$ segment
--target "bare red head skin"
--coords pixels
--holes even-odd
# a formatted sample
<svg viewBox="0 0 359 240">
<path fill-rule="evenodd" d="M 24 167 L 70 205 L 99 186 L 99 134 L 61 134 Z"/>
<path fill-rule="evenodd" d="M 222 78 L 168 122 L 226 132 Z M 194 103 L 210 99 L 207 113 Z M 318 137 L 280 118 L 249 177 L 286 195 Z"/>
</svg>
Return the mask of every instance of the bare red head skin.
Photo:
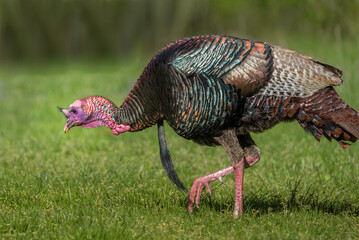
<svg viewBox="0 0 359 240">
<path fill-rule="evenodd" d="M 113 134 L 118 135 L 121 133 L 131 130 L 131 126 L 122 124 L 117 124 L 114 118 L 114 115 L 117 107 L 109 100 L 103 97 L 96 96 L 77 100 L 72 103 L 69 107 L 69 109 L 59 108 L 60 111 L 64 114 L 67 119 L 66 123 L 64 127 L 64 133 L 68 132 L 72 127 L 77 126 L 88 128 L 99 127 L 103 126 L 107 127 L 111 129 Z"/>
</svg>

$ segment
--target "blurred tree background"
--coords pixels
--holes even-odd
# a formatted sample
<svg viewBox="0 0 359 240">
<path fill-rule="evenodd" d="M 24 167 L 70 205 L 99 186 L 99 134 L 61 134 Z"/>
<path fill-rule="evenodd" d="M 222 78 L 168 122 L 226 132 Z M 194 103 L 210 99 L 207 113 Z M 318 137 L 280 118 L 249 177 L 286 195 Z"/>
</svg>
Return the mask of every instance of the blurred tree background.
<svg viewBox="0 0 359 240">
<path fill-rule="evenodd" d="M 339 39 L 351 39 L 358 40 L 359 30 L 359 0 L 234 0 L 134 0 L 0 0 L 0 61 L 44 61 L 56 59 L 71 59 L 125 58 L 134 53 L 143 53 L 151 55 L 168 43 L 177 39 L 193 35 L 212 34 L 224 34 L 281 44 L 285 43 L 288 36 L 304 36 Z"/>
</svg>

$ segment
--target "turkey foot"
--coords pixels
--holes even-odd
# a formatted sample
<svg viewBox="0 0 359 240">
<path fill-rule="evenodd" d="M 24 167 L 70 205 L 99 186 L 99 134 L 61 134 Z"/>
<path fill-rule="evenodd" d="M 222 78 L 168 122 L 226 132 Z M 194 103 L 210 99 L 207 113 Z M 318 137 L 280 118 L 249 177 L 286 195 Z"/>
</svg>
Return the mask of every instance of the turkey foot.
<svg viewBox="0 0 359 240">
<path fill-rule="evenodd" d="M 234 172 L 234 168 L 231 166 L 228 167 L 218 171 L 198 178 L 194 181 L 189 194 L 189 204 L 188 208 L 190 213 L 193 212 L 193 208 L 195 203 L 197 210 L 199 207 L 200 199 L 202 192 L 203 188 L 206 188 L 208 194 L 211 195 L 211 191 L 209 185 L 209 183 L 218 179 L 218 180 L 222 182 L 222 177 L 230 174 Z"/>
<path fill-rule="evenodd" d="M 211 191 L 209 185 L 209 183 L 218 179 L 222 183 L 222 177 L 230 174 L 234 172 L 235 174 L 235 202 L 233 216 L 236 217 L 243 214 L 243 200 L 248 196 L 243 196 L 243 188 L 244 168 L 251 166 L 255 163 L 259 161 L 260 158 L 253 158 L 249 155 L 247 158 L 243 158 L 240 162 L 237 163 L 235 167 L 230 166 L 228 167 L 213 173 L 197 178 L 194 182 L 191 188 L 189 195 L 189 204 L 188 208 L 190 213 L 193 212 L 194 204 L 198 210 L 203 188 L 206 188 L 207 193 L 211 196 Z"/>
</svg>

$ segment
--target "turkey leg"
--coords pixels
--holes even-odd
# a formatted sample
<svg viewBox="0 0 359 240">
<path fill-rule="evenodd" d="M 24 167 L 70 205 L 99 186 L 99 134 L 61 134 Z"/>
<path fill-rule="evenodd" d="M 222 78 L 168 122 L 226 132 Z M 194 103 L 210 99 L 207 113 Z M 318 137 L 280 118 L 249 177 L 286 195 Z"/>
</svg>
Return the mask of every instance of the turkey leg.
<svg viewBox="0 0 359 240">
<path fill-rule="evenodd" d="M 259 150 L 249 135 L 245 135 L 237 136 L 234 130 L 227 130 L 219 137 L 214 138 L 227 152 L 229 160 L 233 165 L 223 169 L 196 179 L 193 184 L 189 196 L 189 212 L 192 212 L 195 203 L 197 209 L 199 208 L 200 198 L 203 188 L 206 188 L 208 194 L 211 194 L 209 183 L 217 179 L 222 182 L 222 177 L 230 174 L 234 172 L 235 174 L 235 205 L 233 214 L 236 218 L 239 214 L 243 214 L 243 188 L 244 168 L 250 167 L 261 159 Z M 243 149 L 241 145 L 245 146 L 243 151 Z"/>
<path fill-rule="evenodd" d="M 244 168 L 252 166 L 255 163 L 259 161 L 259 158 L 253 158 L 249 155 L 248 157 L 239 162 L 235 168 L 231 166 L 225 168 L 213 173 L 197 178 L 194 182 L 191 188 L 189 195 L 189 212 L 193 212 L 194 204 L 198 210 L 199 206 L 200 200 L 203 188 L 206 188 L 207 193 L 211 196 L 211 191 L 209 185 L 209 183 L 213 181 L 218 180 L 223 183 L 222 178 L 223 177 L 232 173 L 235 172 L 235 204 L 233 216 L 237 216 L 243 212 L 242 205 L 243 207 L 243 199 L 247 198 L 243 195 L 243 184 Z M 243 165 L 244 163 L 244 167 L 243 169 Z"/>
<path fill-rule="evenodd" d="M 243 190 L 244 170 L 244 164 L 245 160 L 244 158 L 234 167 L 235 177 L 235 202 L 233 215 L 235 218 L 243 214 Z"/>
</svg>

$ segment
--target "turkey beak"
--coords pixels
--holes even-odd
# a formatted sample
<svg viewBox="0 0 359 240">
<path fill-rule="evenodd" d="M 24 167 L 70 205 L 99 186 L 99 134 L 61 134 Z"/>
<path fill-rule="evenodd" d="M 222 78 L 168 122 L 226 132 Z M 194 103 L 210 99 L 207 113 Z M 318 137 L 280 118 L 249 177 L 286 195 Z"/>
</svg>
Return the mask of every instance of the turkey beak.
<svg viewBox="0 0 359 240">
<path fill-rule="evenodd" d="M 65 108 L 58 107 L 59 111 L 63 113 L 67 119 L 66 123 L 64 127 L 64 132 L 67 133 L 70 129 L 70 128 L 74 126 L 74 122 L 72 119 L 71 121 L 68 119 L 69 115 L 69 110 L 67 109 L 63 109 Z"/>
<path fill-rule="evenodd" d="M 74 122 L 72 119 L 71 121 L 68 119 L 64 127 L 64 132 L 66 133 L 74 126 Z"/>
</svg>

